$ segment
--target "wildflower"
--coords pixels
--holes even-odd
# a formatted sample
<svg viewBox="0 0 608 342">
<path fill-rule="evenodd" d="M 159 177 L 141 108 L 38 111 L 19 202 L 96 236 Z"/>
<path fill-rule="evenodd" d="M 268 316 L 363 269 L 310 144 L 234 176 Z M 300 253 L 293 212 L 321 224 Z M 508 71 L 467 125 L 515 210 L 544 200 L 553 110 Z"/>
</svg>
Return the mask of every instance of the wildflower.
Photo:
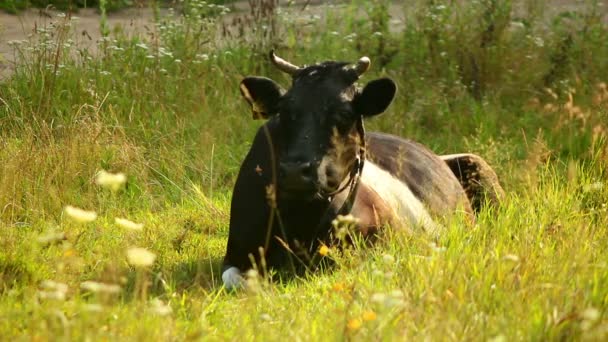
<svg viewBox="0 0 608 342">
<path fill-rule="evenodd" d="M 384 263 L 387 265 L 391 265 L 395 263 L 395 257 L 389 254 L 383 254 L 382 258 Z"/>
<path fill-rule="evenodd" d="M 516 255 L 512 254 L 508 254 L 503 257 L 503 260 L 508 261 L 517 262 L 519 261 L 519 257 Z"/>
<path fill-rule="evenodd" d="M 371 295 L 371 300 L 373 303 L 377 303 L 379 304 L 384 303 L 387 297 L 386 296 L 384 293 L 375 293 Z"/>
<path fill-rule="evenodd" d="M 429 245 L 430 248 L 435 252 L 440 253 L 445 251 L 447 249 L 444 247 L 439 247 L 436 243 L 432 242 Z"/>
<path fill-rule="evenodd" d="M 117 174 L 110 173 L 104 170 L 100 170 L 96 175 L 95 182 L 99 185 L 110 189 L 113 191 L 117 190 L 126 183 L 127 179 L 126 175 L 123 173 L 115 173 Z"/>
<path fill-rule="evenodd" d="M 386 301 L 385 301 L 384 305 L 388 307 L 392 307 L 401 306 L 405 304 L 404 299 L 404 295 L 402 291 L 400 290 L 395 290 L 390 293 L 390 294 Z"/>
<path fill-rule="evenodd" d="M 103 306 L 99 304 L 84 304 L 82 307 L 84 311 L 89 312 L 94 312 L 96 313 L 103 312 Z"/>
<path fill-rule="evenodd" d="M 599 310 L 595 308 L 591 307 L 583 311 L 582 316 L 584 319 L 592 321 L 595 321 L 599 319 L 601 314 Z"/>
<path fill-rule="evenodd" d="M 348 329 L 354 331 L 360 329 L 362 325 L 362 320 L 358 318 L 357 318 L 349 320 L 347 325 Z"/>
<path fill-rule="evenodd" d="M 115 218 L 115 223 L 124 228 L 132 230 L 140 231 L 142 230 L 144 225 L 139 223 L 136 223 L 126 219 L 122 218 Z"/>
<path fill-rule="evenodd" d="M 156 259 L 156 255 L 144 248 L 135 247 L 131 248 L 127 251 L 127 256 L 128 262 L 132 265 L 136 267 L 147 267 L 152 265 Z"/>
<path fill-rule="evenodd" d="M 337 292 L 341 292 L 345 290 L 345 287 L 343 283 L 339 282 L 340 283 L 337 283 L 332 286 L 332 290 Z"/>
<path fill-rule="evenodd" d="M 67 285 L 63 283 L 50 280 L 45 280 L 40 284 L 43 290 L 38 292 L 38 296 L 43 299 L 65 300 L 68 289 Z"/>
<path fill-rule="evenodd" d="M 490 342 L 503 342 L 507 341 L 506 337 L 503 335 L 498 335 L 493 337 L 488 340 Z"/>
<path fill-rule="evenodd" d="M 246 289 L 251 292 L 255 293 L 260 291 L 261 287 L 259 279 L 259 273 L 255 270 L 254 269 L 250 269 L 246 274 Z"/>
<path fill-rule="evenodd" d="M 588 184 L 583 187 L 583 191 L 586 192 L 590 192 L 601 191 L 603 188 L 604 184 L 601 182 L 593 182 L 595 183 Z"/>
<path fill-rule="evenodd" d="M 371 310 L 366 310 L 368 311 L 363 312 L 362 317 L 363 321 L 373 321 L 377 319 L 377 316 L 375 312 Z"/>
<path fill-rule="evenodd" d="M 343 225 L 353 225 L 358 223 L 358 219 L 353 216 L 352 214 L 347 214 L 349 215 L 338 215 L 337 218 L 332 221 L 332 226 L 337 227 Z"/>
<path fill-rule="evenodd" d="M 38 242 L 45 245 L 66 240 L 66 235 L 62 232 L 58 232 L 50 231 L 38 237 Z"/>
<path fill-rule="evenodd" d="M 64 209 L 65 213 L 71 218 L 76 221 L 80 223 L 86 223 L 94 221 L 97 217 L 97 213 L 93 211 L 89 211 L 78 208 L 73 206 L 67 205 Z"/>
<path fill-rule="evenodd" d="M 327 256 L 329 254 L 330 250 L 326 245 L 322 245 L 319 249 L 319 254 L 322 256 Z"/>
<path fill-rule="evenodd" d="M 151 301 L 151 311 L 160 316 L 166 316 L 172 313 L 172 309 L 170 305 L 164 303 L 161 299 L 155 299 Z"/>
<path fill-rule="evenodd" d="M 107 284 L 99 282 L 91 281 L 85 281 L 80 284 L 80 288 L 94 293 L 99 293 L 116 294 L 121 291 L 121 286 L 114 284 Z"/>
<path fill-rule="evenodd" d="M 148 46 L 144 43 L 140 43 L 136 44 L 136 46 L 142 49 L 147 50 L 148 48 Z"/>
<path fill-rule="evenodd" d="M 371 296 L 371 300 L 373 303 L 387 307 L 393 307 L 405 305 L 403 292 L 399 290 L 395 290 L 388 294 L 381 293 L 376 293 Z"/>
</svg>

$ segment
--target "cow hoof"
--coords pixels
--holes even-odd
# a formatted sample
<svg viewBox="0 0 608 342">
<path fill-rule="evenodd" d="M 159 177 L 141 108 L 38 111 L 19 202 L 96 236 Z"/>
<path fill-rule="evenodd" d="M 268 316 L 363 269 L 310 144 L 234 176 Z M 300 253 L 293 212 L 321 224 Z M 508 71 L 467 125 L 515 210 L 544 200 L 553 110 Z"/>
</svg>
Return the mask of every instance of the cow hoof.
<svg viewBox="0 0 608 342">
<path fill-rule="evenodd" d="M 242 278 L 240 270 L 236 267 L 230 267 L 222 273 L 222 278 L 224 285 L 226 289 L 231 290 L 237 289 L 242 287 L 244 279 Z"/>
</svg>

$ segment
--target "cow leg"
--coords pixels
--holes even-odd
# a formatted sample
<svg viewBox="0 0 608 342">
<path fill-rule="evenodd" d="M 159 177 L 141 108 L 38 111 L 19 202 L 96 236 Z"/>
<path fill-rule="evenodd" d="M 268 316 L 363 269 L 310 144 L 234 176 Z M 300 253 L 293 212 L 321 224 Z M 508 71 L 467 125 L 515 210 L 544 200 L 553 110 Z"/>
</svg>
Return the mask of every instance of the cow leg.
<svg viewBox="0 0 608 342">
<path fill-rule="evenodd" d="M 495 206 L 498 205 L 505 194 L 503 189 L 498 180 L 496 173 L 484 159 L 474 154 L 453 154 L 440 156 L 447 164 L 459 181 L 464 189 L 475 212 L 478 213 L 482 208 L 485 203 Z"/>
</svg>

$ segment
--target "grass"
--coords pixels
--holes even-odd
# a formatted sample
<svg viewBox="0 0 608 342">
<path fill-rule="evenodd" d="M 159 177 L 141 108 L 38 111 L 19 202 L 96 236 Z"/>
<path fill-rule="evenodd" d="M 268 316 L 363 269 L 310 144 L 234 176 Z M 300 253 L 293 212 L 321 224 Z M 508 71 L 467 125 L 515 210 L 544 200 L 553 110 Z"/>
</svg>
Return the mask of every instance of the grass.
<svg viewBox="0 0 608 342">
<path fill-rule="evenodd" d="M 142 340 L 283 340 L 404 339 L 463 340 L 602 340 L 608 336 L 608 235 L 607 134 L 608 110 L 606 26 L 598 17 L 598 7 L 591 5 L 549 16 L 541 9 L 519 12 L 521 6 L 537 7 L 537 2 L 482 1 L 460 6 L 422 0 L 406 10 L 407 24 L 400 32 L 391 32 L 386 1 L 358 2 L 326 9 L 322 18 L 297 16 L 290 10 L 277 15 L 271 1 L 256 1 L 257 15 L 239 22 L 223 18 L 216 8 L 193 1 L 184 13 L 161 19 L 148 37 L 111 36 L 98 43 L 98 55 L 71 44 L 70 18 L 57 18 L 53 28 L 41 28 L 29 41 L 13 43 L 19 62 L 12 77 L 0 84 L 0 336 L 4 339 L 68 340 L 101 339 Z M 385 233 L 376 247 L 329 251 L 337 267 L 298 278 L 271 283 L 252 275 L 248 292 L 227 293 L 222 289 L 219 270 L 227 236 L 231 189 L 241 161 L 260 122 L 253 122 L 237 88 L 243 75 L 266 75 L 286 84 L 287 78 L 271 68 L 265 56 L 270 46 L 298 65 L 326 59 L 355 60 L 365 53 L 373 62 L 366 80 L 389 75 L 399 84 L 398 97 L 385 115 L 369 121 L 366 127 L 414 138 L 440 153 L 473 152 L 482 155 L 495 167 L 508 194 L 503 206 L 482 211 L 474 228 L 453 221 L 439 239 L 393 231 Z M 127 182 L 114 192 L 97 184 L 98 171 L 125 172 Z M 63 211 L 67 204 L 97 212 L 95 221 L 79 224 Z M 151 266 L 139 266 L 126 252 L 135 246 L 145 248 L 157 256 Z M 115 222 L 117 217 L 143 224 L 142 230 L 125 228 Z"/>
</svg>

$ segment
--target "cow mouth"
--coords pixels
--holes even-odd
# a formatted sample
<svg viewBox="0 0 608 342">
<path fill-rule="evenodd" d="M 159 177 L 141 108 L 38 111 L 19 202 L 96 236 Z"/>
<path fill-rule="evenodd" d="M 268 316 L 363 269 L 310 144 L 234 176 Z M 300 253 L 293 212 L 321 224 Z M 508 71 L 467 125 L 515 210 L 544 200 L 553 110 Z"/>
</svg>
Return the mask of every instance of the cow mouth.
<svg viewBox="0 0 608 342">
<path fill-rule="evenodd" d="M 313 187 L 309 188 L 301 188 L 297 189 L 293 188 L 279 188 L 279 197 L 286 200 L 297 200 L 307 202 L 309 202 L 315 199 L 319 199 L 323 198 L 320 191 L 318 187 Z"/>
</svg>

